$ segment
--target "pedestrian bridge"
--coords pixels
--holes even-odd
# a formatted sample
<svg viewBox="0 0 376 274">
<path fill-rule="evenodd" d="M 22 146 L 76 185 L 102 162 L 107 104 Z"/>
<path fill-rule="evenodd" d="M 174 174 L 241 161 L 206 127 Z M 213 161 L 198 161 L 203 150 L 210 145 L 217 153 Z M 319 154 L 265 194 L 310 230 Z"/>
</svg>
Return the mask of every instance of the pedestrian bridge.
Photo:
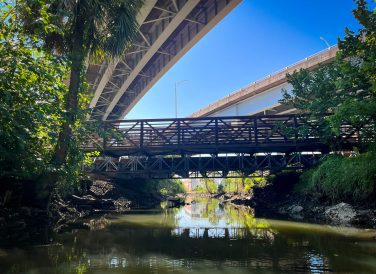
<svg viewBox="0 0 376 274">
<path fill-rule="evenodd" d="M 246 176 L 257 171 L 275 171 L 292 168 L 304 168 L 312 165 L 330 152 L 330 147 L 319 138 L 322 128 L 318 120 L 311 119 L 304 115 L 260 115 L 258 116 L 245 116 L 190 118 L 126 120 L 107 121 L 94 125 L 100 127 L 101 134 L 91 136 L 84 147 L 85 151 L 100 151 L 102 157 L 98 158 L 90 171 L 95 172 L 120 175 L 127 177 L 170 178 L 176 176 L 185 177 L 229 177 Z M 358 142 L 359 132 L 351 126 L 343 125 L 341 129 L 341 134 L 333 140 L 344 150 L 351 150 Z"/>
</svg>

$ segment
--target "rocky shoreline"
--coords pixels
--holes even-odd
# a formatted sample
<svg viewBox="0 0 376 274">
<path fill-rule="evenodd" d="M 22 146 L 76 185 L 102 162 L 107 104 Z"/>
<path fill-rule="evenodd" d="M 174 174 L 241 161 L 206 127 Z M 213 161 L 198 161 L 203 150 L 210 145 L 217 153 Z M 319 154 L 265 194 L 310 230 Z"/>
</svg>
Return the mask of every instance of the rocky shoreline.
<svg viewBox="0 0 376 274">
<path fill-rule="evenodd" d="M 364 228 L 376 228 L 376 204 L 351 204 L 345 201 L 333 203 L 327 200 L 319 199 L 311 195 L 302 195 L 292 191 L 292 187 L 274 185 L 270 185 L 264 188 L 255 188 L 252 193 L 246 195 L 242 194 L 230 195 L 222 194 L 219 198 L 226 202 L 230 202 L 237 205 L 242 205 L 251 207 L 255 209 L 256 217 L 261 217 L 278 218 L 317 223 L 332 225 L 349 226 Z"/>
</svg>

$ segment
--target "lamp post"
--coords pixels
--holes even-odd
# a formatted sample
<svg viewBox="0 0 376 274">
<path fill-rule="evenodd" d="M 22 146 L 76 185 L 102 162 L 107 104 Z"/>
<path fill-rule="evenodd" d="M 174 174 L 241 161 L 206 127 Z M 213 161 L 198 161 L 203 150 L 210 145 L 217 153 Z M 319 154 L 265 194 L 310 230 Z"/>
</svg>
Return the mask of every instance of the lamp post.
<svg viewBox="0 0 376 274">
<path fill-rule="evenodd" d="M 189 81 L 187 80 L 183 80 L 181 81 L 175 82 L 175 118 L 178 118 L 178 105 L 177 90 L 178 85 Z"/>
<path fill-rule="evenodd" d="M 322 36 L 320 36 L 320 40 L 321 40 L 326 44 L 329 49 L 330 47 L 330 45 L 326 39 Z"/>
</svg>

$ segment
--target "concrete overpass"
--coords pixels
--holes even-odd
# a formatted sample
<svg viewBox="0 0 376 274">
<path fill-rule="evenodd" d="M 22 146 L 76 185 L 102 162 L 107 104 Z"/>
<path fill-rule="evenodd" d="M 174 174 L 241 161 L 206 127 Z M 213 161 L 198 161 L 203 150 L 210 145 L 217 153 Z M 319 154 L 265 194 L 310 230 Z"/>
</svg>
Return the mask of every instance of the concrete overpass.
<svg viewBox="0 0 376 274">
<path fill-rule="evenodd" d="M 307 69 L 312 70 L 323 64 L 333 61 L 338 50 L 337 46 L 333 46 L 312 56 L 308 57 L 303 60 L 284 68 L 279 71 L 267 76 L 264 78 L 253 83 L 246 87 L 232 93 L 223 98 L 192 114 L 191 117 L 205 117 L 210 116 L 214 117 L 229 116 L 233 116 L 277 114 L 285 114 L 294 113 L 295 109 L 281 105 L 278 101 L 282 98 L 282 89 L 291 90 L 292 86 L 288 84 L 286 74 L 302 69 Z"/>
<path fill-rule="evenodd" d="M 90 104 L 91 111 L 90 120 L 98 119 L 107 120 L 122 119 L 154 84 L 192 47 L 224 17 L 239 4 L 242 0 L 147 0 L 138 15 L 137 20 L 140 26 L 138 34 L 133 43 L 122 57 L 109 63 L 105 62 L 101 64 L 90 64 L 87 73 L 87 79 L 90 85 L 93 98 Z"/>
</svg>

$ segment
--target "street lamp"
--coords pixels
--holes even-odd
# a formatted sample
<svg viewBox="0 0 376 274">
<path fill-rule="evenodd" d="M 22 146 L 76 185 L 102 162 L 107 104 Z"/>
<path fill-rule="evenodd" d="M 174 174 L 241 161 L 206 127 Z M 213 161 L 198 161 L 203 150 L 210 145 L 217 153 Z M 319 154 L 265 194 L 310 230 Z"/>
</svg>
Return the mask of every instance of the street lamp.
<svg viewBox="0 0 376 274">
<path fill-rule="evenodd" d="M 183 83 L 188 82 L 188 80 L 183 80 L 181 81 L 175 82 L 175 118 L 178 118 L 178 105 L 177 90 L 178 85 L 182 84 Z"/>
<path fill-rule="evenodd" d="M 330 48 L 330 45 L 326 39 L 322 36 L 320 36 L 320 40 L 324 41 L 324 43 L 328 46 L 326 47 Z"/>
</svg>

